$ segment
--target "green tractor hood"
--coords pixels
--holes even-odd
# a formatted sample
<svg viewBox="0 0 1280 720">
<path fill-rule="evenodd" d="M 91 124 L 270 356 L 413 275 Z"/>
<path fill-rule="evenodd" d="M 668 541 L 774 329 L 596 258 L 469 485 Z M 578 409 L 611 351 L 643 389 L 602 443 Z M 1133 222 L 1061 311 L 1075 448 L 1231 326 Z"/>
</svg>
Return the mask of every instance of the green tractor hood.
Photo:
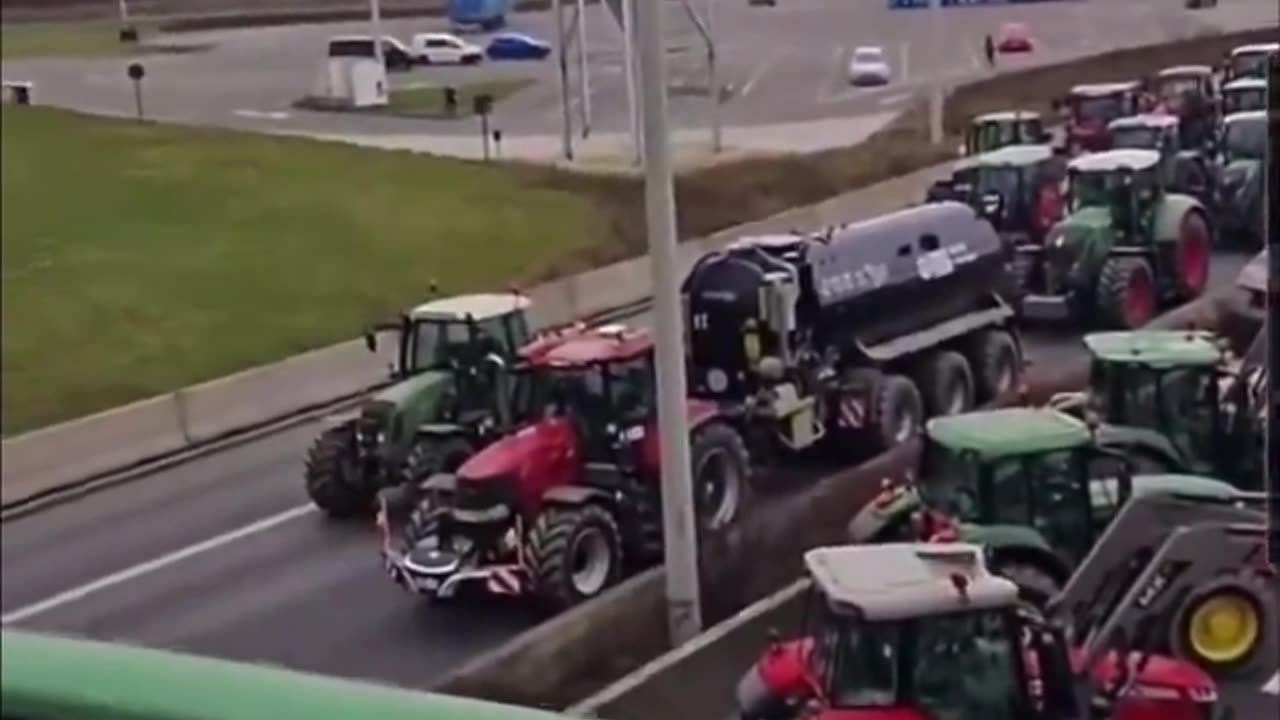
<svg viewBox="0 0 1280 720">
<path fill-rule="evenodd" d="M 1111 212 L 1106 206 L 1085 206 L 1056 223 L 1046 236 L 1045 245 L 1048 260 L 1062 271 L 1070 271 L 1072 275 L 1081 270 L 1100 267 L 1109 253 L 1114 237 Z"/>
</svg>

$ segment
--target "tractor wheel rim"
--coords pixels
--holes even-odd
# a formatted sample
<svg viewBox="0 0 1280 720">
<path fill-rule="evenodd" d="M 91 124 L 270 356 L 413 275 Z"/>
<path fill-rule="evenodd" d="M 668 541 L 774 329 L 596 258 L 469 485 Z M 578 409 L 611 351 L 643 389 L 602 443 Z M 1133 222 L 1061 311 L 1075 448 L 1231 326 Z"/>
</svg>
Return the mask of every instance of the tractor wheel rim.
<svg viewBox="0 0 1280 720">
<path fill-rule="evenodd" d="M 1223 593 L 1209 598 L 1201 603 L 1192 614 L 1189 625 L 1190 644 L 1196 654 L 1208 661 L 1217 664 L 1230 664 L 1240 661 L 1251 653 L 1257 644 L 1260 630 L 1258 614 L 1252 604 L 1246 598 L 1234 593 Z"/>
<path fill-rule="evenodd" d="M 908 411 L 902 413 L 897 424 L 893 437 L 897 443 L 903 443 L 909 440 L 915 433 L 917 421 L 913 412 Z"/>
<path fill-rule="evenodd" d="M 1125 311 L 1126 321 L 1130 328 L 1136 328 L 1142 326 L 1154 316 L 1155 310 L 1154 288 L 1147 273 L 1140 271 L 1135 271 L 1129 275 L 1126 291 L 1125 302 Z"/>
<path fill-rule="evenodd" d="M 717 529 L 730 523 L 736 517 L 740 495 L 740 486 L 741 479 L 738 472 L 724 450 L 715 450 L 703 457 L 695 474 L 698 491 L 707 523 L 711 529 Z"/>
<path fill-rule="evenodd" d="M 1209 274 L 1209 253 L 1207 233 L 1202 221 L 1196 215 L 1187 224 L 1181 248 L 1180 270 L 1184 287 L 1189 291 L 1197 294 L 1203 291 L 1207 283 Z"/>
<path fill-rule="evenodd" d="M 589 528 L 580 533 L 575 541 L 572 552 L 572 572 L 571 576 L 573 587 L 578 594 L 585 597 L 593 596 L 602 590 L 606 583 L 612 568 L 612 555 L 609 542 L 602 531 L 596 528 Z"/>
<path fill-rule="evenodd" d="M 954 415 L 962 413 L 966 410 L 967 402 L 967 393 L 963 382 L 958 379 L 954 381 L 948 404 L 946 410 L 946 415 Z"/>
</svg>

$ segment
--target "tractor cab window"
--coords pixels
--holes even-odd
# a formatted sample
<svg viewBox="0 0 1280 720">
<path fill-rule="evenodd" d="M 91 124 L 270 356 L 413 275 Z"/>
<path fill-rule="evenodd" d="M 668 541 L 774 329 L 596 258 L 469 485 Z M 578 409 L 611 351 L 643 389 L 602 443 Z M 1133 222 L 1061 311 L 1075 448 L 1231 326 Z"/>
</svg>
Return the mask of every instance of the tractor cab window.
<svg viewBox="0 0 1280 720">
<path fill-rule="evenodd" d="M 1118 94 L 1107 94 L 1109 95 L 1085 96 L 1076 96 L 1073 101 L 1073 111 L 1074 117 L 1078 122 L 1103 125 L 1118 117 L 1126 115 L 1126 104 L 1122 95 Z"/>
<path fill-rule="evenodd" d="M 656 405 L 654 394 L 655 388 L 654 369 L 649 355 L 625 361 L 613 363 L 608 367 L 608 385 L 609 401 L 616 417 L 628 423 L 641 422 L 655 411 Z"/>
<path fill-rule="evenodd" d="M 871 623 L 861 624 L 845 623 L 834 639 L 836 643 L 827 655 L 832 673 L 831 694 L 833 706 L 847 708 L 894 707 L 897 703 L 903 659 L 898 655 L 902 640 L 903 625 L 895 623 Z"/>
<path fill-rule="evenodd" d="M 1194 460 L 1213 457 L 1217 422 L 1217 379 L 1213 368 L 1177 368 L 1160 370 L 1142 366 L 1113 366 L 1104 371 L 1100 381 L 1104 395 L 1109 400 L 1105 415 L 1111 423 L 1153 429 L 1167 437 L 1185 456 Z"/>
<path fill-rule="evenodd" d="M 1139 126 L 1116 127 L 1111 133 L 1111 144 L 1114 149 L 1145 149 L 1160 150 L 1164 140 L 1164 134 L 1160 128 Z"/>
<path fill-rule="evenodd" d="M 923 480 L 916 486 L 924 504 L 962 522 L 979 522 L 981 513 L 977 497 L 978 479 L 978 460 L 961 454 L 930 441 L 926 447 L 922 473 Z"/>
<path fill-rule="evenodd" d="M 604 378 L 599 365 L 586 365 L 551 369 L 546 376 L 548 412 L 558 415 L 567 414 L 572 417 L 579 418 L 589 427 L 595 426 L 603 418 L 607 416 L 607 400 Z"/>
<path fill-rule="evenodd" d="M 1262 110 L 1266 108 L 1266 91 L 1262 88 L 1241 88 L 1228 91 L 1223 93 L 1223 114 L 1229 114 L 1239 112 Z"/>
<path fill-rule="evenodd" d="M 1106 207 L 1111 205 L 1114 196 L 1121 191 L 1127 191 L 1124 182 L 1123 176 L 1118 173 L 1102 172 L 1077 172 L 1072 174 L 1071 185 L 1071 205 L 1073 211 L 1086 207 Z"/>
<path fill-rule="evenodd" d="M 999 194 L 1003 199 L 1007 207 L 1018 201 L 1023 180 L 1022 175 L 1023 169 L 1011 166 L 986 166 L 978 169 L 975 175 L 975 183 L 974 187 L 975 195 L 980 198 L 990 194 Z"/>
<path fill-rule="evenodd" d="M 1024 697 L 1015 647 L 1008 618 L 999 610 L 933 616 L 916 619 L 909 630 L 914 637 L 915 661 L 911 664 L 913 693 L 917 699 L 914 704 L 927 715 L 938 720 L 967 720 L 972 717 L 987 720 L 1012 720 L 1023 716 Z"/>
<path fill-rule="evenodd" d="M 1187 77 L 1168 77 L 1161 80 L 1157 92 L 1160 99 L 1166 102 L 1176 103 L 1182 100 L 1185 96 L 1198 93 L 1201 87 L 1200 78 L 1189 76 Z"/>
<path fill-rule="evenodd" d="M 1250 159 L 1263 160 L 1266 147 L 1266 137 L 1267 129 L 1265 119 L 1261 118 L 1256 121 L 1241 120 L 1233 122 L 1227 125 L 1223 135 L 1223 151 L 1228 162 L 1240 159 Z"/>
<path fill-rule="evenodd" d="M 1263 52 L 1251 52 L 1247 53 L 1239 53 L 1230 59 L 1230 74 L 1231 78 L 1250 77 L 1266 77 L 1268 54 Z"/>
<path fill-rule="evenodd" d="M 465 321 L 449 321 L 421 320 L 414 323 L 413 330 L 412 355 L 410 362 L 412 370 L 416 371 L 444 367 L 456 362 L 460 363 L 468 360 L 473 349 L 471 328 Z"/>
</svg>

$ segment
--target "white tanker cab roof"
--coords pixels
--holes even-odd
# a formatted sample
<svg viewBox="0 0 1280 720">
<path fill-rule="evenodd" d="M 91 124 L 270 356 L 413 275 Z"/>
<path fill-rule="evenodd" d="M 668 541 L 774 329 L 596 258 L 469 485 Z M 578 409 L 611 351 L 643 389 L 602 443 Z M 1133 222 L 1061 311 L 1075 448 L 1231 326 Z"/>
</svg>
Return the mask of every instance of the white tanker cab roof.
<svg viewBox="0 0 1280 720">
<path fill-rule="evenodd" d="M 1068 166 L 1069 171 L 1085 173 L 1098 172 L 1113 172 L 1121 170 L 1142 171 L 1156 166 L 1160 160 L 1160 155 L 1158 151 L 1143 149 L 1119 149 L 1083 155 L 1071 161 Z"/>
<path fill-rule="evenodd" d="M 816 548 L 805 553 L 804 559 L 808 573 L 835 613 L 873 622 L 901 620 L 960 611 L 1011 607 L 1018 601 L 1017 585 L 988 572 L 980 546 L 966 543 L 885 543 Z"/>
</svg>

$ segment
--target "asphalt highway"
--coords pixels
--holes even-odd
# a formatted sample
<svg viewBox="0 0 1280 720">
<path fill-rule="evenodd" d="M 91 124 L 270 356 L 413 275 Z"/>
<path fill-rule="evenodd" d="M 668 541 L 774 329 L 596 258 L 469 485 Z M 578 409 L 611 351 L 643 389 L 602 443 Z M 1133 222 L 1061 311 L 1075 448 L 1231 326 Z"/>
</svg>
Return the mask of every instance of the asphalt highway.
<svg viewBox="0 0 1280 720">
<path fill-rule="evenodd" d="M 303 454 L 321 427 L 315 421 L 2 525 L 0 597 L 4 623 L 282 665 L 313 671 L 424 687 L 465 660 L 534 624 L 538 618 L 509 603 L 431 608 L 405 594 L 383 574 L 372 524 L 331 523 L 308 506 L 301 482 Z M 1031 335 L 1028 354 L 1035 367 L 1049 369 L 1081 357 L 1077 336 L 1066 333 Z M 1242 256 L 1215 257 L 1213 283 L 1231 282 L 1246 258 Z M 650 317 L 641 315 L 628 321 L 645 326 Z"/>
<path fill-rule="evenodd" d="M 982 39 L 1006 21 L 1027 22 L 1038 46 L 1033 54 L 1002 58 L 1001 67 L 1015 68 L 1181 37 L 1213 28 L 1248 29 L 1275 21 L 1273 0 L 1232 0 L 1213 10 L 1190 12 L 1171 0 L 1095 0 L 947 10 L 935 26 L 928 12 L 887 10 L 884 0 L 785 0 L 773 8 L 751 7 L 741 0 L 713 0 L 712 29 L 717 41 L 720 82 L 735 89 L 721 111 L 726 126 L 777 124 L 881 112 L 903 106 L 936 77 L 955 83 L 983 72 Z M 474 133 L 474 121 L 441 121 L 298 111 L 292 102 L 315 91 L 323 74 L 325 41 L 333 35 L 368 32 L 367 23 L 334 23 L 182 34 L 169 40 L 213 46 L 206 52 L 142 57 L 148 73 L 143 83 L 146 113 L 156 119 L 234 127 L 322 133 Z M 4 78 L 35 81 L 35 101 L 94 112 L 131 115 L 134 110 L 133 89 L 125 75 L 124 59 L 6 60 Z M 487 63 L 473 68 L 427 67 L 391 76 L 392 87 L 420 84 L 463 84 L 493 77 L 533 78 L 537 83 L 497 106 L 494 121 L 507 134 L 556 134 L 561 124 L 556 62 Z M 602 6 L 587 8 L 586 34 L 590 61 L 592 127 L 597 131 L 626 131 L 628 127 L 622 34 Z M 668 74 L 674 85 L 706 87 L 705 45 L 678 4 L 667 3 Z M 869 89 L 849 87 L 844 70 L 854 46 L 880 45 L 896 74 L 890 86 Z M 708 121 L 705 95 L 674 93 L 670 108 L 675 127 L 700 127 Z M 551 12 L 515 14 L 509 20 L 510 28 L 554 42 L 556 35 Z M 386 31 L 406 40 L 416 32 L 446 29 L 444 19 L 385 20 Z M 693 5 L 702 11 L 707 0 L 694 0 Z M 484 35 L 470 38 L 483 45 Z"/>
</svg>

